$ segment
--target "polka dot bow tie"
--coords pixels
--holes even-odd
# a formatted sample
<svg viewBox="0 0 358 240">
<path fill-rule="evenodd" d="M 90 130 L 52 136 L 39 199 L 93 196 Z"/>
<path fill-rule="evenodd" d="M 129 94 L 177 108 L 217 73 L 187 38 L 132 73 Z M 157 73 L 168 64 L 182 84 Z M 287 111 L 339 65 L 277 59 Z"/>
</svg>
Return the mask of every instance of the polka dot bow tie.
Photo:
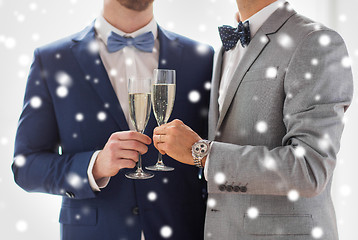
<svg viewBox="0 0 358 240">
<path fill-rule="evenodd" d="M 123 37 L 113 32 L 111 32 L 107 40 L 107 48 L 110 53 L 118 51 L 127 46 L 133 46 L 139 50 L 142 51 L 147 52 L 151 52 L 153 51 L 154 43 L 155 43 L 154 39 L 154 35 L 150 32 L 145 33 L 139 36 L 134 38 L 130 37 Z"/>
<path fill-rule="evenodd" d="M 251 40 L 249 21 L 243 22 L 245 23 L 239 22 L 237 29 L 227 25 L 222 26 L 218 28 L 219 32 L 225 51 L 228 51 L 236 46 L 236 45 L 239 39 L 243 48 L 244 47 L 248 46 Z"/>
</svg>

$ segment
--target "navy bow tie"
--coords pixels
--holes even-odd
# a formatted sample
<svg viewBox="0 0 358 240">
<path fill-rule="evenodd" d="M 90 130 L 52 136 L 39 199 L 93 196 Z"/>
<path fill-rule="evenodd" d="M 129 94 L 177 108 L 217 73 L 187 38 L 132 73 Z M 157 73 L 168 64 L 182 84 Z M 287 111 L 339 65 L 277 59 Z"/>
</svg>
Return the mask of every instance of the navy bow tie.
<svg viewBox="0 0 358 240">
<path fill-rule="evenodd" d="M 244 47 L 248 46 L 251 40 L 249 21 L 243 22 L 245 23 L 239 22 L 237 29 L 227 25 L 222 26 L 218 28 L 219 30 L 220 37 L 222 41 L 225 51 L 227 51 L 235 47 L 239 39 L 243 48 Z"/>
<path fill-rule="evenodd" d="M 127 46 L 133 46 L 137 48 L 139 50 L 146 52 L 151 52 L 153 51 L 154 43 L 154 37 L 151 31 L 134 38 L 130 37 L 123 37 L 113 32 L 111 32 L 108 38 L 107 43 L 107 48 L 110 53 L 112 53 L 120 50 Z"/>
</svg>

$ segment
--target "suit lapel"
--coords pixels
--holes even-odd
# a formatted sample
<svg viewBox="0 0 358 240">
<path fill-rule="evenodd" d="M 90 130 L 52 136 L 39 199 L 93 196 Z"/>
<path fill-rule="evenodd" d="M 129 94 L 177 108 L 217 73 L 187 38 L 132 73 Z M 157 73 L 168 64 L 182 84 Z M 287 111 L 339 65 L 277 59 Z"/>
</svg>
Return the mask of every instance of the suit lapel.
<svg viewBox="0 0 358 240">
<path fill-rule="evenodd" d="M 284 6 L 275 11 L 257 32 L 248 47 L 247 51 L 243 57 L 232 78 L 229 85 L 228 89 L 219 118 L 216 130 L 217 131 L 219 130 L 237 91 L 246 73 L 264 49 L 270 42 L 269 35 L 277 32 L 280 28 L 292 15 L 297 14 L 292 9 L 288 3 L 286 2 Z"/>
<path fill-rule="evenodd" d="M 218 122 L 219 112 L 218 99 L 219 95 L 218 93 L 221 77 L 221 73 L 223 57 L 224 49 L 225 48 L 221 47 L 220 51 L 215 54 L 214 61 L 211 90 L 210 97 L 209 119 L 209 140 L 214 140 L 215 136 L 215 132 L 216 126 Z"/>
<path fill-rule="evenodd" d="M 104 106 L 105 105 L 109 107 L 107 109 L 113 117 L 121 130 L 128 130 L 129 128 L 121 107 L 110 81 L 105 68 L 99 55 L 98 51 L 91 51 L 90 48 L 96 44 L 94 25 L 93 24 L 82 31 L 78 37 L 73 39 L 75 43 L 72 47 L 72 51 L 80 66 L 85 76 L 89 76 L 88 80 L 83 79 L 89 83 L 102 101 Z M 95 78 L 99 81 L 94 81 Z"/>
</svg>

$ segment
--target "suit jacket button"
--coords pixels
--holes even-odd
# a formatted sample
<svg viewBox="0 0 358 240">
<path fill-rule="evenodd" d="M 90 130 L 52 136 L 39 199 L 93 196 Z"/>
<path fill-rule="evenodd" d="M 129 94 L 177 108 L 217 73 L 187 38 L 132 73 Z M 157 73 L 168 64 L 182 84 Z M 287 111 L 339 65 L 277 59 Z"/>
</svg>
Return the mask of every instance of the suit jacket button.
<svg viewBox="0 0 358 240">
<path fill-rule="evenodd" d="M 226 187 L 226 191 L 228 192 L 232 192 L 233 190 L 233 186 L 229 185 Z"/>
<path fill-rule="evenodd" d="M 139 208 L 137 206 L 132 209 L 132 213 L 135 215 L 139 215 Z"/>
<path fill-rule="evenodd" d="M 241 186 L 243 187 L 240 187 L 241 192 L 247 192 L 247 187 L 245 186 Z"/>
<path fill-rule="evenodd" d="M 70 198 L 74 198 L 75 196 L 72 192 L 66 191 L 66 196 Z"/>
<path fill-rule="evenodd" d="M 224 191 L 226 190 L 226 186 L 224 185 L 220 185 L 219 188 L 219 190 L 223 192 Z"/>
<path fill-rule="evenodd" d="M 240 192 L 240 187 L 238 186 L 234 186 L 234 189 L 233 187 L 234 192 Z"/>
</svg>

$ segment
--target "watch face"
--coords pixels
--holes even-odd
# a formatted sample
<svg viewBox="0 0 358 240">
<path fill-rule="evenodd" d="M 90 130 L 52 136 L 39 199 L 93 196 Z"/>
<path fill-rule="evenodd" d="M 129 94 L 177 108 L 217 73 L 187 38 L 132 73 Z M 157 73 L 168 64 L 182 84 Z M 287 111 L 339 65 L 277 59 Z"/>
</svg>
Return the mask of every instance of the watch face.
<svg viewBox="0 0 358 240">
<path fill-rule="evenodd" d="M 201 156 L 205 156 L 206 152 L 207 154 L 208 149 L 208 145 L 204 143 L 200 142 L 198 143 L 196 143 L 193 148 L 193 152 L 194 152 L 196 156 L 201 157 Z"/>
</svg>

